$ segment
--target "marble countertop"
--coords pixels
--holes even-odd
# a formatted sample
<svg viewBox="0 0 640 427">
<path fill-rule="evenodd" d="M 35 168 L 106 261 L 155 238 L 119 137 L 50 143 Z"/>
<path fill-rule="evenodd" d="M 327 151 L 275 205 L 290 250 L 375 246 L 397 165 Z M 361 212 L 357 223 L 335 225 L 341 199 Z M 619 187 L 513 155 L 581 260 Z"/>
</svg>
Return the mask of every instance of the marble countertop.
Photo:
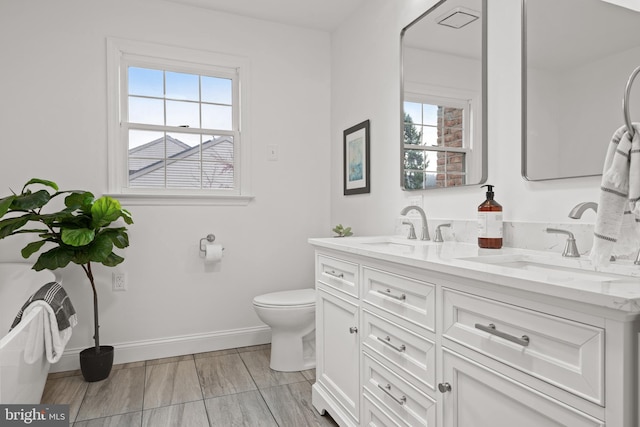
<svg viewBox="0 0 640 427">
<path fill-rule="evenodd" d="M 504 286 L 613 309 L 629 313 L 640 314 L 640 267 L 629 261 L 617 261 L 596 271 L 587 257 L 573 258 L 562 257 L 560 253 L 504 247 L 500 249 L 482 249 L 475 244 L 456 242 L 439 242 L 412 240 L 397 236 L 370 236 L 365 237 L 331 238 L 311 238 L 308 242 L 317 248 L 324 248 L 410 266 L 497 284 Z"/>
</svg>

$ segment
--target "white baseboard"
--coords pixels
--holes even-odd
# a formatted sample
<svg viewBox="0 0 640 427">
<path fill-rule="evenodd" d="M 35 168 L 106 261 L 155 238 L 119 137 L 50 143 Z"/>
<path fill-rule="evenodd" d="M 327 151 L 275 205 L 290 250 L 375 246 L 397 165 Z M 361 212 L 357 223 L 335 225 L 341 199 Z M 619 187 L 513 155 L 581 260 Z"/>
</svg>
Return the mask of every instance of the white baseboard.
<svg viewBox="0 0 640 427">
<path fill-rule="evenodd" d="M 271 339 L 271 330 L 267 325 L 256 327 L 181 336 L 116 344 L 108 343 L 101 343 L 101 345 L 111 345 L 115 346 L 114 364 L 127 363 L 211 351 L 269 343 Z M 79 353 L 85 348 L 77 348 L 73 349 L 66 349 L 61 358 L 57 363 L 51 365 L 50 372 L 59 372 L 79 369 Z"/>
</svg>

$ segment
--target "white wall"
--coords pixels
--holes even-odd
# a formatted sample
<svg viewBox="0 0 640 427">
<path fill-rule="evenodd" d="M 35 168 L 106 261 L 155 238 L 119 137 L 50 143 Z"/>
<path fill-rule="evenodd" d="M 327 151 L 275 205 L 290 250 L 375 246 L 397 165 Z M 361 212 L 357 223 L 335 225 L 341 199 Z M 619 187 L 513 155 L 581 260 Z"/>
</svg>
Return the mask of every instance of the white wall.
<svg viewBox="0 0 640 427">
<path fill-rule="evenodd" d="M 0 51 L 3 65 L 0 69 L 0 117 L 1 141 L 0 195 L 9 194 L 9 188 L 19 191 L 24 181 L 35 176 L 55 181 L 64 189 L 87 189 L 99 195 L 107 191 L 106 37 L 116 37 L 213 51 L 248 57 L 251 63 L 251 148 L 252 189 L 256 199 L 247 206 L 130 206 L 135 223 L 130 229 L 131 246 L 125 252 L 126 262 L 116 268 L 128 274 L 128 292 L 111 292 L 111 269 L 96 267 L 100 290 L 102 343 L 121 345 L 120 359 L 161 357 L 177 351 L 213 350 L 217 345 L 238 344 L 226 332 L 240 330 L 240 345 L 270 338 L 251 306 L 252 297 L 260 293 L 313 286 L 313 251 L 306 241 L 309 237 L 330 235 L 329 208 L 330 34 L 162 2 L 116 0 L 105 2 L 29 0 L 24 2 L 6 1 L 0 2 Z M 64 284 L 79 313 L 80 321 L 67 348 L 74 350 L 92 345 L 92 313 L 89 285 L 78 265 L 64 269 Z M 216 268 L 205 267 L 198 253 L 199 240 L 212 232 L 226 248 L 222 264 Z M 22 241 L 7 239 L 0 242 L 0 260 L 18 260 Z M 279 161 L 267 161 L 267 144 L 279 145 Z M 162 345 L 176 338 L 185 342 Z M 204 341 L 188 338 L 203 335 Z"/>
<path fill-rule="evenodd" d="M 331 222 L 352 225 L 359 235 L 394 233 L 400 210 L 415 193 L 403 192 L 400 188 L 399 78 L 400 30 L 434 4 L 433 0 L 407 0 L 395 2 L 372 0 L 365 3 L 364 9 L 343 24 L 332 35 L 332 66 L 331 135 L 332 141 Z M 496 200 L 502 204 L 506 221 L 523 221 L 570 222 L 566 215 L 574 205 L 581 201 L 598 200 L 599 177 L 537 182 L 527 182 L 521 176 L 521 94 L 520 3 L 512 0 L 490 0 L 488 13 L 489 25 L 488 131 L 489 145 L 488 160 L 489 164 L 488 183 L 495 185 Z M 342 130 L 365 119 L 371 119 L 372 182 L 370 195 L 342 196 Z M 429 190 L 419 193 L 424 195 L 423 206 L 429 218 L 450 219 L 475 219 L 477 206 L 484 200 L 485 188 L 471 187 Z M 584 221 L 593 222 L 594 218 L 586 215 Z"/>
</svg>

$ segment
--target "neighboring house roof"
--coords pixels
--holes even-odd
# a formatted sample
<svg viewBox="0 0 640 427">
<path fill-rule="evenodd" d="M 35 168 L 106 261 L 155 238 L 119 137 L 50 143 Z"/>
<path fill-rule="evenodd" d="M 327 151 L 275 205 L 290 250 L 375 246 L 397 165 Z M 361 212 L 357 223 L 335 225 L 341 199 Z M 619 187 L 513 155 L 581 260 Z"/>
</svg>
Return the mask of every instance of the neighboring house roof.
<svg viewBox="0 0 640 427">
<path fill-rule="evenodd" d="M 129 150 L 129 173 L 138 171 L 152 164 L 165 157 L 165 146 L 164 142 L 166 141 L 166 153 L 168 157 L 192 148 L 189 145 L 168 135 L 166 137 L 162 137 L 142 145 Z"/>
<path fill-rule="evenodd" d="M 132 187 L 165 187 L 165 164 L 166 166 L 166 186 L 177 188 L 233 188 L 234 155 L 233 140 L 230 136 L 216 137 L 193 147 L 177 139 L 167 136 L 129 150 L 129 182 Z"/>
</svg>

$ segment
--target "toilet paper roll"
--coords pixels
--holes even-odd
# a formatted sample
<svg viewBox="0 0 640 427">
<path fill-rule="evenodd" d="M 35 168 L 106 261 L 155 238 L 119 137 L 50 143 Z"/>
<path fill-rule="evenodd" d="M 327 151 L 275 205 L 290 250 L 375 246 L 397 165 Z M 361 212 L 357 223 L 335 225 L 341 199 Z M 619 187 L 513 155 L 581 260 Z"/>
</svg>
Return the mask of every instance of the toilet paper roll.
<svg viewBox="0 0 640 427">
<path fill-rule="evenodd" d="M 213 263 L 221 261 L 223 254 L 223 247 L 219 244 L 207 244 L 205 247 L 205 262 L 209 263 Z"/>
</svg>

